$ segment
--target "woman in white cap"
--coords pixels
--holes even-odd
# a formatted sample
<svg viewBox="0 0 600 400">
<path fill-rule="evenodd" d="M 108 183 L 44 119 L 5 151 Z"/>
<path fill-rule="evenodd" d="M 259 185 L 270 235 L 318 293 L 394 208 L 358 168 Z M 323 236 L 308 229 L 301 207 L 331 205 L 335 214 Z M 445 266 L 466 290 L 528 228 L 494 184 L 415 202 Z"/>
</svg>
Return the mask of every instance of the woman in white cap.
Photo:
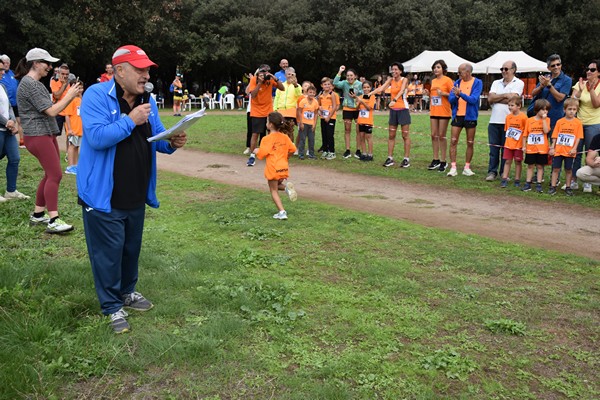
<svg viewBox="0 0 600 400">
<path fill-rule="evenodd" d="M 39 48 L 34 48 L 27 53 L 25 58 L 21 59 L 16 69 L 16 76 L 21 79 L 17 94 L 17 99 L 26 148 L 37 158 L 44 171 L 44 175 L 37 188 L 34 212 L 30 216 L 31 225 L 47 224 L 46 233 L 61 233 L 71 231 L 74 227 L 66 223 L 59 218 L 58 207 L 58 191 L 62 175 L 57 137 L 60 133 L 55 118 L 83 89 L 79 83 L 72 85 L 62 99 L 53 104 L 48 89 L 39 81 L 52 71 L 52 64 L 60 60 L 51 56 L 46 50 Z"/>
</svg>

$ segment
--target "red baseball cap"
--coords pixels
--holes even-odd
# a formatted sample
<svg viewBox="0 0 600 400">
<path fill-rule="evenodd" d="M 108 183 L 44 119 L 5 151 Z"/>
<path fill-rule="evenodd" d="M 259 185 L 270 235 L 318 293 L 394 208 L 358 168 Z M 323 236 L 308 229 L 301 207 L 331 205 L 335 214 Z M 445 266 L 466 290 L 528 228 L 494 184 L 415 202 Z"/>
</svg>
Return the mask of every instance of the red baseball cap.
<svg viewBox="0 0 600 400">
<path fill-rule="evenodd" d="M 112 57 L 112 64 L 115 65 L 126 62 L 137 68 L 145 68 L 153 66 L 158 68 L 158 65 L 149 59 L 145 51 L 138 47 L 133 45 L 126 45 L 121 47 L 116 50 Z"/>
</svg>

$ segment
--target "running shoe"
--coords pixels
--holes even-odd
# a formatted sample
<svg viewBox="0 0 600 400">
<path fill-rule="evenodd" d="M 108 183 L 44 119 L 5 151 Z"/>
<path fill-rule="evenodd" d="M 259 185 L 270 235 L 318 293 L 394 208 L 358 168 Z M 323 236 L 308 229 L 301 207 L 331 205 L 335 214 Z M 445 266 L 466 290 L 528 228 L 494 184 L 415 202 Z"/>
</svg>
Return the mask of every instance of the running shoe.
<svg viewBox="0 0 600 400">
<path fill-rule="evenodd" d="M 122 296 L 124 307 L 130 308 L 139 311 L 145 311 L 149 310 L 153 308 L 153 304 L 148 300 L 139 292 L 132 292 L 134 293 L 127 294 Z"/>
<path fill-rule="evenodd" d="M 555 195 L 557 192 L 556 187 L 553 187 L 551 186 L 548 191 L 548 194 L 551 195 Z"/>
<path fill-rule="evenodd" d="M 30 199 L 30 196 L 28 196 L 16 190 L 12 192 L 10 192 L 6 191 L 3 197 L 7 200 L 23 200 Z"/>
<path fill-rule="evenodd" d="M 291 182 L 287 182 L 285 186 L 285 191 L 287 194 L 291 202 L 292 201 L 293 202 L 297 200 L 297 192 L 293 183 Z"/>
<path fill-rule="evenodd" d="M 394 158 L 388 157 L 384 163 L 383 166 L 386 167 L 390 167 L 396 164 L 395 163 L 393 159 Z"/>
<path fill-rule="evenodd" d="M 434 170 L 438 169 L 441 164 L 440 160 L 438 160 L 434 159 L 428 166 L 428 170 Z"/>
<path fill-rule="evenodd" d="M 502 188 L 506 188 L 508 184 L 508 181 L 506 179 L 502 179 L 500 186 Z"/>
<path fill-rule="evenodd" d="M 462 175 L 467 176 L 473 176 L 476 174 L 469 168 L 464 168 L 462 174 Z"/>
<path fill-rule="evenodd" d="M 111 322 L 111 326 L 116 334 L 119 334 L 129 332 L 131 328 L 126 319 L 128 315 L 122 308 L 116 312 L 109 315 Z"/>
<path fill-rule="evenodd" d="M 406 168 L 410 167 L 410 163 L 409 159 L 405 158 L 404 158 L 401 163 L 400 166 L 402 168 Z"/>
<path fill-rule="evenodd" d="M 457 169 L 455 168 L 451 168 L 449 172 L 448 171 L 447 176 L 454 177 L 458 176 L 457 175 Z"/>
<path fill-rule="evenodd" d="M 256 161 L 255 162 L 255 158 L 256 157 L 253 156 L 249 157 L 249 158 L 247 162 L 247 166 L 249 167 L 253 167 L 254 166 Z"/>
<path fill-rule="evenodd" d="M 275 219 L 282 220 L 286 220 L 288 219 L 287 214 L 285 210 L 283 210 L 273 215 L 274 220 Z"/>
<path fill-rule="evenodd" d="M 543 193 L 542 185 L 541 183 L 537 183 L 535 189 L 537 193 Z"/>
<path fill-rule="evenodd" d="M 354 155 L 355 158 L 360 159 L 361 159 L 361 156 L 362 154 L 360 150 L 356 150 L 356 151 Z"/>
<path fill-rule="evenodd" d="M 345 158 L 346 159 L 351 157 L 351 153 L 349 149 L 347 149 L 343 154 L 343 158 Z"/>
<path fill-rule="evenodd" d="M 46 233 L 55 234 L 59 234 L 68 232 L 73 230 L 74 228 L 73 226 L 66 223 L 59 218 L 55 218 L 54 222 L 48 222 Z"/>
<path fill-rule="evenodd" d="M 438 172 L 445 172 L 447 167 L 447 163 L 445 162 L 440 162 L 439 169 L 438 167 Z"/>
<path fill-rule="evenodd" d="M 521 190 L 524 191 L 531 191 L 532 189 L 531 183 L 530 182 L 526 182 L 523 186 Z"/>
</svg>

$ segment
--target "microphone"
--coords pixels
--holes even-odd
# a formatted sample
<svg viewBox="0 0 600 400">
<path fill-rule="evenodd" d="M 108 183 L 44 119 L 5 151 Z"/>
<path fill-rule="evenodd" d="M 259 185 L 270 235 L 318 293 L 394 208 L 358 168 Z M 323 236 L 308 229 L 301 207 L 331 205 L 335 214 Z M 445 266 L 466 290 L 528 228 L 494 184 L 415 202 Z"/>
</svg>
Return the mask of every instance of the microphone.
<svg viewBox="0 0 600 400">
<path fill-rule="evenodd" d="M 150 82 L 146 82 L 144 86 L 144 93 L 142 96 L 142 100 L 141 102 L 142 104 L 150 102 L 149 101 L 150 95 L 152 92 L 154 88 L 154 85 Z"/>
</svg>

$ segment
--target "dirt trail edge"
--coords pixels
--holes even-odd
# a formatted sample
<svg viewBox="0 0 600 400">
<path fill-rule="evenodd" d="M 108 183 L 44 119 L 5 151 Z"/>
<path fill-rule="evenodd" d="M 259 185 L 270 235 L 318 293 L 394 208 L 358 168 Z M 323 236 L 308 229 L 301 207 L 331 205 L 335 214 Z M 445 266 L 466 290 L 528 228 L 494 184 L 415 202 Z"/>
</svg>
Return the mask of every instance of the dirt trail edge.
<svg viewBox="0 0 600 400">
<path fill-rule="evenodd" d="M 299 194 L 299 200 L 308 199 L 336 205 L 342 207 L 410 221 L 422 225 L 484 236 L 506 242 L 517 243 L 600 259 L 600 211 L 574 205 L 552 204 L 532 199 L 476 194 L 450 189 L 439 190 L 430 186 L 398 181 L 386 178 L 339 172 L 307 165 L 294 165 L 292 172 L 293 181 Z M 268 199 L 267 187 L 263 174 L 264 164 L 260 161 L 252 168 L 246 166 L 244 157 L 191 150 L 179 150 L 170 156 L 159 154 L 158 161 L 159 169 L 236 186 L 264 191 Z"/>
</svg>

